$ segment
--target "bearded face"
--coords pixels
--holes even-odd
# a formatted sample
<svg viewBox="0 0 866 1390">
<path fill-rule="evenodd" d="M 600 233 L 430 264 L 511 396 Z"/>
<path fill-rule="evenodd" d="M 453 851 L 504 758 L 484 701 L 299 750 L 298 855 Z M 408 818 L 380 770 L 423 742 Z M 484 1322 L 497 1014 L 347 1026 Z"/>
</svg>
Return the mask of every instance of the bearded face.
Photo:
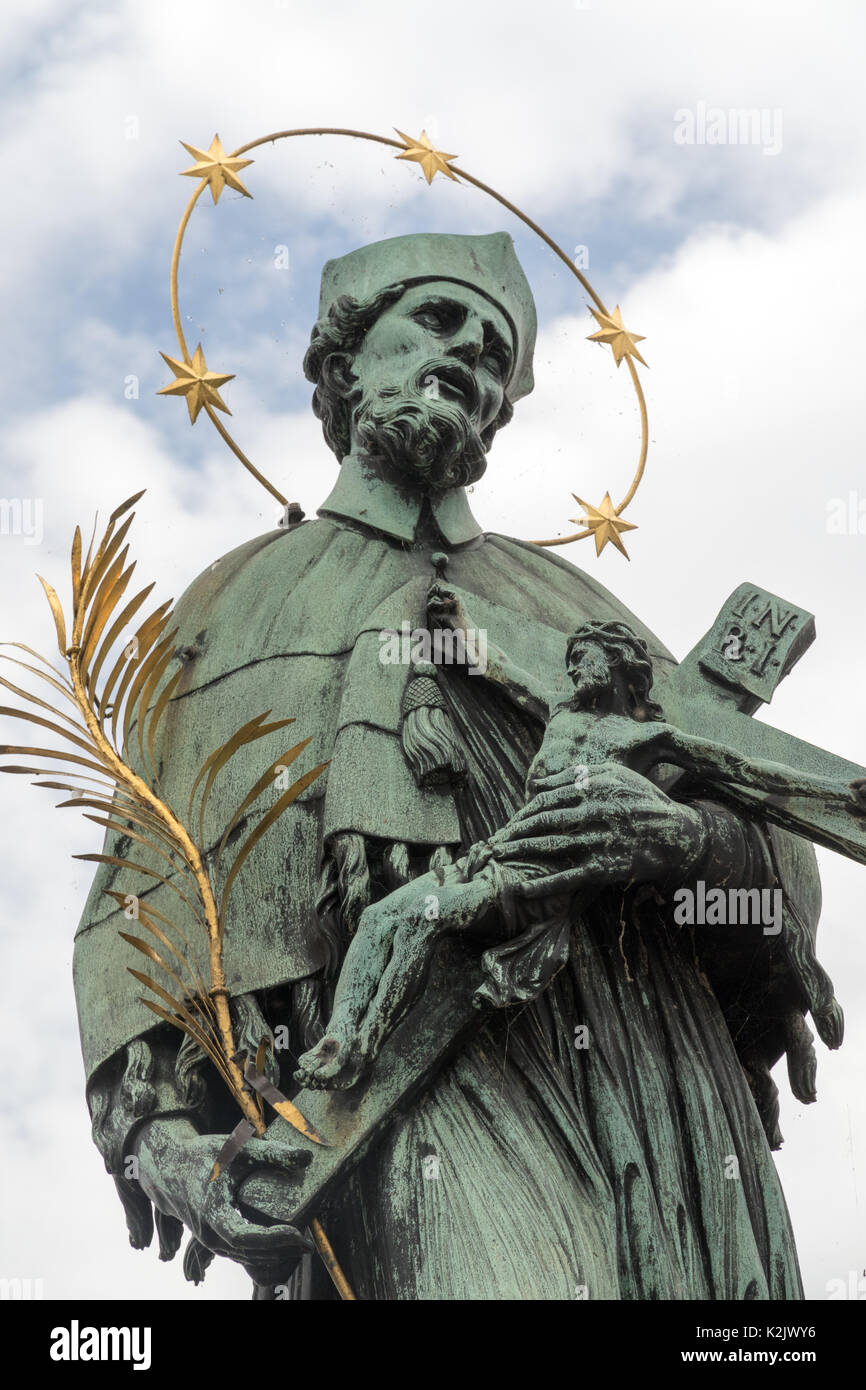
<svg viewBox="0 0 866 1390">
<path fill-rule="evenodd" d="M 477 392 L 471 371 L 433 358 L 401 386 L 383 386 L 374 397 L 363 397 L 353 419 L 356 440 L 366 452 L 383 459 L 397 473 L 435 489 L 466 485 L 483 475 L 486 465 L 484 446 L 477 425 Z M 459 388 L 455 382 L 458 372 L 462 380 Z"/>
<path fill-rule="evenodd" d="M 443 282 L 412 287 L 376 319 L 352 360 L 353 394 L 352 447 L 383 460 L 397 475 L 435 490 L 468 484 L 481 476 L 486 466 L 484 436 L 501 411 L 513 362 L 511 329 L 503 314 L 482 296 L 467 287 Z"/>
<path fill-rule="evenodd" d="M 599 643 L 574 643 L 569 652 L 567 668 L 574 690 L 572 702 L 576 708 L 592 708 L 602 696 L 610 692 L 613 679 L 611 663 L 607 653 Z"/>
</svg>

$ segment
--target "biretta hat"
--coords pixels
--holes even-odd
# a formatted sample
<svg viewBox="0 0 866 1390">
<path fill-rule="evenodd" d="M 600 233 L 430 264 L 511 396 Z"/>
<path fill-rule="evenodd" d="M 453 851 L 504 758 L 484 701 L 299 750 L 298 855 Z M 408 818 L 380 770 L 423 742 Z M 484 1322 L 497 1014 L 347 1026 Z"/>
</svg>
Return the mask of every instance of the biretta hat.
<svg viewBox="0 0 866 1390">
<path fill-rule="evenodd" d="M 343 294 L 363 300 L 398 282 L 408 286 L 431 281 L 449 281 L 468 286 L 494 303 L 508 320 L 512 330 L 515 362 L 505 394 L 512 403 L 533 390 L 532 360 L 536 334 L 536 312 L 531 290 L 516 256 L 511 236 L 501 232 L 479 236 L 432 233 L 413 234 L 383 240 L 360 248 L 325 264 L 321 284 L 319 319 L 325 318 L 332 304 Z"/>
</svg>

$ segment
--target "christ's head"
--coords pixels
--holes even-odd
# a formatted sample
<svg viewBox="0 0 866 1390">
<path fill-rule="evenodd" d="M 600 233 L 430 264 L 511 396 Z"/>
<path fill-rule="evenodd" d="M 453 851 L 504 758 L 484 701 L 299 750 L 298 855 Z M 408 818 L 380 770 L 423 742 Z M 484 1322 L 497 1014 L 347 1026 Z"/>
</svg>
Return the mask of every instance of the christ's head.
<svg viewBox="0 0 866 1390">
<path fill-rule="evenodd" d="M 571 703 L 579 709 L 600 708 L 629 715 L 640 720 L 662 718 L 661 708 L 649 698 L 653 680 L 653 670 L 646 644 L 626 624 L 618 622 L 588 621 L 577 629 L 569 639 L 566 650 L 566 667 L 574 689 Z"/>
</svg>

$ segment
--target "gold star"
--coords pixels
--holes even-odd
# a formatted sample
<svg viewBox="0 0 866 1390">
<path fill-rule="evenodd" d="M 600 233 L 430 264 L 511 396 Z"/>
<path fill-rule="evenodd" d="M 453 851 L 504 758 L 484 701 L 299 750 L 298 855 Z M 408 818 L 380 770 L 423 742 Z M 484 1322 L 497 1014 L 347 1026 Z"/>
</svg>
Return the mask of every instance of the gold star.
<svg viewBox="0 0 866 1390">
<path fill-rule="evenodd" d="M 234 374 L 219 374 L 208 371 L 202 349 L 199 343 L 190 364 L 174 359 L 164 353 L 160 354 L 174 372 L 177 379 L 169 385 L 160 389 L 157 393 L 186 397 L 191 423 L 195 422 L 202 408 L 208 405 L 231 415 L 231 412 L 218 395 L 219 388 L 234 378 Z"/>
<path fill-rule="evenodd" d="M 600 331 L 588 336 L 589 340 L 611 345 L 617 367 L 625 356 L 633 356 L 646 367 L 648 365 L 637 350 L 636 343 L 645 340 L 645 336 L 629 333 L 624 327 L 619 307 L 616 307 L 612 316 L 605 315 L 590 306 L 590 311 L 600 326 Z"/>
<path fill-rule="evenodd" d="M 223 148 L 219 136 L 215 135 L 209 150 L 205 151 L 181 141 L 182 145 L 197 162 L 192 168 L 182 171 L 182 175 L 208 180 L 214 203 L 216 205 L 225 186 L 248 197 L 252 196 L 237 176 L 237 172 L 251 164 L 253 160 L 230 157 Z"/>
<path fill-rule="evenodd" d="M 586 517 L 571 519 L 587 526 L 594 535 L 597 555 L 600 555 L 606 544 L 610 541 L 628 560 L 629 557 L 619 533 L 626 530 L 639 529 L 634 525 L 622 520 L 617 516 L 608 491 L 598 509 L 587 503 L 574 494 L 572 496 L 587 513 Z"/>
<path fill-rule="evenodd" d="M 459 181 L 447 162 L 456 159 L 456 155 L 444 153 L 434 148 L 425 131 L 423 131 L 419 140 L 414 140 L 397 129 L 397 133 L 407 146 L 406 150 L 394 158 L 418 162 L 421 166 L 428 183 L 432 183 L 433 178 L 437 172 L 441 172 L 454 181 Z"/>
</svg>

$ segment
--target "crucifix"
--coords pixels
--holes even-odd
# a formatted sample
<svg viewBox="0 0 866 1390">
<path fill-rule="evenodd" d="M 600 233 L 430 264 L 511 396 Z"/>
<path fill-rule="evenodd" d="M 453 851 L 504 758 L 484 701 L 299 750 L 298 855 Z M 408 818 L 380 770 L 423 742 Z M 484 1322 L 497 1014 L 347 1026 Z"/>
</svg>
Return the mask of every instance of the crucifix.
<svg viewBox="0 0 866 1390">
<path fill-rule="evenodd" d="M 796 773 L 832 780 L 842 787 L 866 780 L 866 768 L 751 718 L 816 638 L 814 616 L 751 583 L 743 583 L 724 603 L 712 627 L 666 680 L 659 693 L 666 719 L 686 731 L 728 746 L 745 758 L 784 765 Z M 311 1144 L 311 1160 L 301 1176 L 286 1185 L 294 1224 L 301 1224 L 318 1209 L 333 1183 L 342 1180 L 378 1137 L 397 1111 L 422 1090 L 428 1078 L 483 1020 L 479 997 L 482 980 L 480 956 L 451 938 L 445 941 L 422 996 L 384 1042 L 370 1068 L 348 1090 L 304 1089 L 294 1102 L 327 1141 L 328 1148 Z M 772 824 L 866 864 L 866 827 L 851 811 L 829 801 L 738 787 L 735 795 Z M 297 1139 L 279 1116 L 268 1130 L 275 1138 Z M 244 1200 L 255 1208 L 258 1188 L 255 1175 L 244 1183 Z"/>
</svg>

